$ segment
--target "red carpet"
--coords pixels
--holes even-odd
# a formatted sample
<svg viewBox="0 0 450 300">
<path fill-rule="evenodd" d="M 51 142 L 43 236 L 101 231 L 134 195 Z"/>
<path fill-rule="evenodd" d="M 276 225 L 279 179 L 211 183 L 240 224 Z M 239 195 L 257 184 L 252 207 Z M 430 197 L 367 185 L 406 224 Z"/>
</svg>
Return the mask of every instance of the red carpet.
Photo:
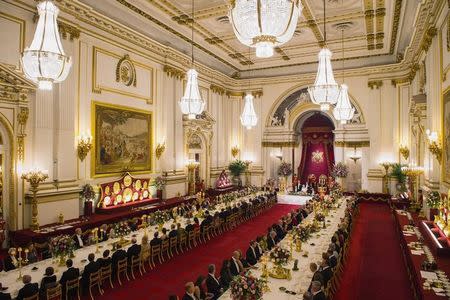
<svg viewBox="0 0 450 300">
<path fill-rule="evenodd" d="M 136 279 L 126 283 L 120 288 L 115 282 L 112 290 L 107 284 L 105 294 L 101 297 L 96 297 L 96 299 L 121 300 L 129 299 L 138 300 L 167 300 L 169 295 L 176 294 L 180 296 L 180 300 L 184 292 L 184 284 L 188 281 L 195 281 L 199 275 L 203 275 L 207 274 L 207 268 L 208 264 L 212 263 L 216 264 L 217 272 L 219 272 L 223 259 L 230 257 L 232 252 L 237 249 L 241 249 L 244 253 L 247 249 L 249 241 L 259 235 L 266 233 L 267 227 L 275 222 L 282 216 L 299 206 L 293 205 L 286 205 L 278 204 L 268 211 L 263 213 L 247 222 L 240 224 L 237 229 L 227 232 L 212 239 L 207 244 L 203 244 L 183 254 L 176 256 L 171 260 L 146 273 L 143 277 L 137 277 Z"/>
<path fill-rule="evenodd" d="M 395 229 L 395 225 L 389 206 L 383 203 L 365 202 L 360 204 L 360 214 L 355 221 L 352 235 L 352 239 L 349 250 L 349 255 L 340 286 L 333 300 L 345 300 L 362 299 L 366 300 L 385 299 L 408 300 L 413 299 L 406 268 L 404 264 L 398 238 Z"/>
</svg>

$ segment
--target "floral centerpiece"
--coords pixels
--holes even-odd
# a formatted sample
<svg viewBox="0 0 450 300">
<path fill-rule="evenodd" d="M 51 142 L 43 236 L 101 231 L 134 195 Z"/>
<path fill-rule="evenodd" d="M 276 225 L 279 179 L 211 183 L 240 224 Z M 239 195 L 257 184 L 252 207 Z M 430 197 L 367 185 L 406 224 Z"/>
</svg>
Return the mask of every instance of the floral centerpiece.
<svg viewBox="0 0 450 300">
<path fill-rule="evenodd" d="M 339 163 L 335 164 L 331 173 L 332 177 L 337 178 L 345 178 L 348 176 L 349 170 L 348 166 L 345 164 L 341 162 L 337 162 Z"/>
<path fill-rule="evenodd" d="M 164 224 L 167 220 L 167 216 L 165 212 L 160 210 L 158 210 L 152 215 L 152 219 L 153 223 L 158 225 L 159 229 L 161 230 Z"/>
<path fill-rule="evenodd" d="M 311 227 L 308 223 L 308 225 L 304 224 L 306 225 L 301 224 L 300 226 L 296 227 L 295 231 L 294 232 L 294 237 L 295 239 L 299 239 L 301 242 L 305 242 L 310 238 L 311 234 Z"/>
<path fill-rule="evenodd" d="M 233 300 L 256 300 L 262 298 L 264 285 L 264 281 L 253 276 L 248 274 L 244 275 L 239 275 L 235 277 L 230 284 L 231 293 Z"/>
<path fill-rule="evenodd" d="M 440 193 L 436 191 L 431 191 L 427 193 L 426 194 L 426 202 L 428 207 L 431 208 L 439 208 L 441 201 Z"/>
<path fill-rule="evenodd" d="M 270 257 L 272 261 L 274 264 L 282 266 L 287 264 L 290 258 L 291 254 L 289 250 L 276 246 L 270 253 Z"/>
<path fill-rule="evenodd" d="M 292 168 L 291 164 L 290 164 L 286 162 L 282 162 L 279 167 L 278 170 L 278 175 L 281 176 L 286 177 L 291 175 L 292 173 Z"/>
<path fill-rule="evenodd" d="M 82 188 L 81 193 L 80 191 L 80 196 L 82 200 L 86 201 L 90 201 L 94 199 L 95 199 L 95 192 L 91 184 L 85 184 Z"/>
<path fill-rule="evenodd" d="M 124 237 L 131 233 L 131 229 L 130 228 L 126 222 L 118 222 L 120 223 L 116 223 L 113 229 L 116 237 L 120 237 L 122 243 L 124 241 Z"/>
<path fill-rule="evenodd" d="M 321 212 L 316 212 L 314 218 L 316 220 L 319 222 L 323 222 L 325 219 L 325 217 L 323 213 Z"/>
<path fill-rule="evenodd" d="M 161 176 L 158 176 L 154 179 L 153 186 L 155 186 L 157 194 L 157 198 L 160 200 L 162 200 L 163 197 L 162 192 L 163 194 L 163 190 L 167 182 L 165 177 Z"/>
<path fill-rule="evenodd" d="M 61 236 L 54 237 L 51 241 L 52 256 L 56 258 L 57 257 L 59 257 L 60 261 L 60 265 L 64 265 L 65 263 L 65 258 L 68 257 L 73 257 L 73 253 L 75 249 L 75 242 L 71 236 L 67 235 L 59 235 Z"/>
</svg>

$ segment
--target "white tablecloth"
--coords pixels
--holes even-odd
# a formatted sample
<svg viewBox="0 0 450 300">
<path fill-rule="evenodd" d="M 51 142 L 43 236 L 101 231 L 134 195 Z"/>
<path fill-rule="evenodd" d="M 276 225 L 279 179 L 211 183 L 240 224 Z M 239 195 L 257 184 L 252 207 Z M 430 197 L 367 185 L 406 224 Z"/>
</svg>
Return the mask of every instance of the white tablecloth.
<svg viewBox="0 0 450 300">
<path fill-rule="evenodd" d="M 268 277 L 268 284 L 270 291 L 263 294 L 263 299 L 268 300 L 287 300 L 302 299 L 302 295 L 308 288 L 313 275 L 309 268 L 309 263 L 314 262 L 319 265 L 322 260 L 322 253 L 327 251 L 333 235 L 338 228 L 341 218 L 344 217 L 346 205 L 343 198 L 338 202 L 342 204 L 337 210 L 331 211 L 329 215 L 326 219 L 327 227 L 314 234 L 306 243 L 302 243 L 302 252 L 296 252 L 294 246 L 293 254 L 293 258 L 285 268 L 291 269 L 292 280 L 282 279 L 277 279 Z M 261 264 L 257 264 L 258 270 L 252 270 L 252 274 L 258 278 L 262 275 L 261 268 Z M 295 291 L 298 295 L 290 295 L 279 290 L 280 287 L 284 287 L 288 290 Z M 229 289 L 219 299 L 224 300 L 232 298 Z M 289 248 L 287 239 L 283 239 L 279 245 L 288 250 Z M 295 259 L 298 259 L 298 271 L 292 271 Z M 315 213 L 311 213 L 305 220 L 313 220 Z M 304 251 L 308 252 L 308 257 L 303 257 Z M 270 262 L 267 268 L 271 269 L 272 266 Z"/>
<path fill-rule="evenodd" d="M 27 274 L 32 276 L 32 282 L 40 283 L 46 268 L 52 266 L 55 270 L 58 282 L 66 268 L 65 266 L 60 267 L 57 262 L 53 262 L 52 259 L 48 259 L 22 267 L 22 273 L 23 275 Z M 0 281 L 4 287 L 9 287 L 5 292 L 10 293 L 12 298 L 16 297 L 19 290 L 23 285 L 21 280 L 16 280 L 19 276 L 19 270 L 18 269 L 7 272 L 4 271 L 0 272 Z M 76 250 L 74 254 L 76 258 L 73 258 L 74 267 L 79 268 L 81 273 L 88 261 L 85 261 L 90 253 L 95 253 L 96 249 L 96 245 L 92 245 Z M 96 254 L 96 259 L 102 256 L 103 251 L 107 249 L 112 250 L 112 244 L 119 241 L 119 238 L 115 238 L 101 243 L 99 243 L 99 253 Z M 131 239 L 132 236 L 135 236 L 139 245 L 145 232 L 144 228 L 131 233 L 126 239 Z M 234 200 L 229 204 L 232 205 L 243 202 L 247 202 L 256 196 L 250 195 Z M 147 229 L 147 234 L 150 241 L 153 237 L 153 234 L 159 229 L 154 226 L 149 226 Z M 210 210 L 210 214 L 214 215 L 214 213 L 227 206 L 223 203 L 216 206 L 214 210 Z M 187 219 L 183 218 L 178 218 L 178 220 L 185 228 Z M 170 225 L 174 223 L 172 219 L 163 226 L 170 229 Z M 123 247 L 126 251 L 130 245 Z M 257 196 L 264 194 L 263 192 L 259 192 Z M 33 271 L 34 266 L 38 268 L 37 270 Z M 203 219 L 199 219 L 200 223 Z"/>
<path fill-rule="evenodd" d="M 288 204 L 305 205 L 308 201 L 312 199 L 312 196 L 291 195 L 285 194 L 279 194 L 277 195 L 278 201 L 279 203 L 284 204 Z"/>
</svg>

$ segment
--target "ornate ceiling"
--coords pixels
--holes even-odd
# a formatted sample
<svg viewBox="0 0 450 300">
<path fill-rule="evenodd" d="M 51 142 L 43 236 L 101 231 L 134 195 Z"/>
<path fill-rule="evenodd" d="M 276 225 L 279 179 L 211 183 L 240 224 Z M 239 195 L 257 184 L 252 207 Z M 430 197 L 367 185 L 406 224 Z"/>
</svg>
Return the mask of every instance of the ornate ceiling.
<svg viewBox="0 0 450 300">
<path fill-rule="evenodd" d="M 296 32 L 292 40 L 276 49 L 275 55 L 271 58 L 261 59 L 256 57 L 253 48 L 250 55 L 247 47 L 241 44 L 235 37 L 227 16 L 229 0 L 195 0 L 195 53 L 198 60 L 229 75 L 254 76 L 268 76 L 312 72 L 317 61 L 317 54 L 323 42 L 323 2 L 319 0 L 301 0 L 304 7 Z M 342 60 L 340 24 L 346 24 L 347 29 L 344 31 L 346 67 L 359 67 L 395 63 L 409 42 L 411 28 L 404 30 L 402 25 L 411 23 L 419 1 L 405 0 L 327 0 L 327 34 L 328 44 L 334 54 L 333 60 Z M 161 43 L 175 48 L 190 55 L 190 43 L 191 0 L 117 0 L 103 1 L 83 0 L 81 1 L 117 21 L 143 33 Z M 337 70 L 342 65 L 335 63 Z"/>
</svg>

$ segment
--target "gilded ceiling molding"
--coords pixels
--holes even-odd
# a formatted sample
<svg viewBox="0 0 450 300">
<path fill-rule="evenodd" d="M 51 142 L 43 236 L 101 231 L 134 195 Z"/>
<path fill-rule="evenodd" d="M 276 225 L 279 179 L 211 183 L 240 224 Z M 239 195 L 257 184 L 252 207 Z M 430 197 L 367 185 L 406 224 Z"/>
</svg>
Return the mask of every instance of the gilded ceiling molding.
<svg viewBox="0 0 450 300">
<path fill-rule="evenodd" d="M 185 73 L 184 71 L 174 67 L 167 65 L 165 65 L 163 69 L 163 70 L 169 77 L 173 77 L 179 80 L 183 80 L 185 77 Z"/>
<path fill-rule="evenodd" d="M 386 0 L 378 0 L 377 2 L 376 0 L 377 7 L 375 13 L 375 31 L 376 29 L 375 38 L 375 48 L 378 49 L 383 49 L 384 45 L 384 22 L 386 14 L 385 1 Z"/>
<path fill-rule="evenodd" d="M 364 3 L 364 10 L 365 20 L 366 30 L 367 50 L 371 50 L 375 49 L 374 38 L 375 40 L 374 29 L 374 19 L 375 13 L 372 0 L 365 0 Z"/>
<path fill-rule="evenodd" d="M 400 16 L 402 4 L 402 0 L 395 0 L 394 12 L 393 23 L 391 34 L 391 41 L 389 54 L 393 54 L 395 50 L 396 43 L 399 26 Z"/>
<path fill-rule="evenodd" d="M 221 95 L 222 95 L 226 94 L 227 90 L 223 87 L 218 85 L 212 84 L 210 86 L 210 90 L 214 93 Z"/>
<path fill-rule="evenodd" d="M 421 45 L 421 49 L 426 52 L 427 52 L 429 48 L 432 43 L 432 39 L 437 35 L 437 28 L 433 26 L 434 27 L 429 27 L 426 32 L 423 40 Z"/>
<path fill-rule="evenodd" d="M 296 147 L 299 145 L 298 142 L 293 141 L 289 142 L 275 142 L 263 141 L 262 143 L 262 147 Z"/>
<path fill-rule="evenodd" d="M 322 48 L 325 44 L 324 41 L 324 37 L 321 32 L 318 25 L 316 20 L 312 13 L 310 8 L 309 5 L 306 0 L 301 0 L 302 6 L 303 4 L 303 9 L 302 13 L 306 20 L 307 24 L 307 25 L 311 30 L 316 38 L 320 47 Z"/>
<path fill-rule="evenodd" d="M 370 147 L 370 141 L 335 141 L 335 146 L 338 147 L 359 148 L 366 147 Z"/>
<path fill-rule="evenodd" d="M 400 78 L 392 79 L 391 82 L 392 85 L 395 86 L 406 83 L 410 83 L 411 81 L 409 77 L 402 77 L 404 78 Z"/>
<path fill-rule="evenodd" d="M 371 80 L 373 81 L 368 81 L 368 87 L 372 89 L 373 91 L 374 87 L 376 89 L 378 89 L 383 86 L 383 81 L 381 80 Z"/>
<path fill-rule="evenodd" d="M 80 35 L 80 30 L 76 27 L 60 21 L 58 21 L 58 29 L 60 34 L 63 39 L 67 39 L 68 36 L 69 38 L 69 40 L 72 41 L 75 39 L 79 39 Z"/>
</svg>

